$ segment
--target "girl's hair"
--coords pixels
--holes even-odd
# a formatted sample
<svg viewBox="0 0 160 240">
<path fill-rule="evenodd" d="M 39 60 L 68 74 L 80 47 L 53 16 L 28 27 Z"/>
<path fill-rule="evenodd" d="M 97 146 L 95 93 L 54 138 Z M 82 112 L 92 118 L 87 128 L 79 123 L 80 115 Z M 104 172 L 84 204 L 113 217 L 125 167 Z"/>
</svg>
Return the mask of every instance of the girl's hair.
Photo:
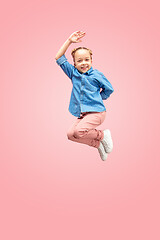
<svg viewBox="0 0 160 240">
<path fill-rule="evenodd" d="M 89 48 L 83 47 L 78 47 L 76 48 L 71 51 L 71 55 L 72 55 L 74 62 L 75 60 L 75 52 L 80 49 L 85 49 L 89 51 L 91 59 L 92 59 L 92 52 Z"/>
</svg>

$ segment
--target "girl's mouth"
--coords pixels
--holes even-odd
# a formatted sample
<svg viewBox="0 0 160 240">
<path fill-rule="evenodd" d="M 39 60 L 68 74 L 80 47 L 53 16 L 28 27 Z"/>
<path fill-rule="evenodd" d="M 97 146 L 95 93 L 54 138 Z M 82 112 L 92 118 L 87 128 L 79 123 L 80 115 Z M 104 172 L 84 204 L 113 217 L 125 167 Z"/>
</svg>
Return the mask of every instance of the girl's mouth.
<svg viewBox="0 0 160 240">
<path fill-rule="evenodd" d="M 88 66 L 84 66 L 86 67 L 82 67 L 80 68 L 84 71 L 87 70 Z"/>
</svg>

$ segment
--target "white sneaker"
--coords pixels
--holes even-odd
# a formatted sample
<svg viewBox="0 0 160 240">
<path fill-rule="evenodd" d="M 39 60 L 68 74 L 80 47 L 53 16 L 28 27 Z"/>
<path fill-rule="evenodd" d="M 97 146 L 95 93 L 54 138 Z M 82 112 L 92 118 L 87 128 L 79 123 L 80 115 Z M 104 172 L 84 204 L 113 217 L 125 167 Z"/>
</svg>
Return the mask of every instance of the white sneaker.
<svg viewBox="0 0 160 240">
<path fill-rule="evenodd" d="M 104 162 L 107 158 L 108 154 L 106 153 L 102 143 L 100 141 L 100 143 L 98 150 L 101 158 Z"/>
<path fill-rule="evenodd" d="M 106 152 L 107 153 L 111 153 L 113 149 L 113 143 L 110 130 L 108 129 L 107 129 L 103 131 L 104 133 L 104 137 L 102 141 L 100 142 L 102 143 L 104 148 Z"/>
</svg>

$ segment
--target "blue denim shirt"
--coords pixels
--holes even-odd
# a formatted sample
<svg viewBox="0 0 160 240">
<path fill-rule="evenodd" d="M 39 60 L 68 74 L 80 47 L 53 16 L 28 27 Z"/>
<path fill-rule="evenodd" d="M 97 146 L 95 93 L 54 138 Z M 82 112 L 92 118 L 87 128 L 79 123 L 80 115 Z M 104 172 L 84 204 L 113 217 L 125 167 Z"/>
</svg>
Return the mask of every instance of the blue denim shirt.
<svg viewBox="0 0 160 240">
<path fill-rule="evenodd" d="M 83 112 L 101 112 L 106 111 L 106 109 L 103 103 L 103 100 L 106 100 L 114 90 L 113 89 L 111 84 L 101 72 L 95 69 L 95 71 L 92 67 L 85 73 L 80 73 L 77 68 L 76 68 L 71 64 L 68 61 L 65 55 L 63 55 L 57 60 L 56 61 L 59 66 L 60 66 L 67 76 L 71 79 L 73 86 L 70 99 L 69 110 L 71 114 L 77 117 L 80 117 L 82 111 Z"/>
</svg>

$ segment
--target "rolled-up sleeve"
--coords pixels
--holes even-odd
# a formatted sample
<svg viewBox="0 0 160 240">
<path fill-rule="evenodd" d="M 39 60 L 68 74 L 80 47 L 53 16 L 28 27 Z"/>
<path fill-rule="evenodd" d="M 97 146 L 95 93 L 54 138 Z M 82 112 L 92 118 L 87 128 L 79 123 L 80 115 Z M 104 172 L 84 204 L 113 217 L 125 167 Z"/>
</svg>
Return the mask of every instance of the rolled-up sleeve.
<svg viewBox="0 0 160 240">
<path fill-rule="evenodd" d="M 57 58 L 56 62 L 62 69 L 67 76 L 71 79 L 72 79 L 73 69 L 74 71 L 74 66 L 68 62 L 68 61 L 65 55 L 63 55 L 58 59 Z"/>
</svg>

